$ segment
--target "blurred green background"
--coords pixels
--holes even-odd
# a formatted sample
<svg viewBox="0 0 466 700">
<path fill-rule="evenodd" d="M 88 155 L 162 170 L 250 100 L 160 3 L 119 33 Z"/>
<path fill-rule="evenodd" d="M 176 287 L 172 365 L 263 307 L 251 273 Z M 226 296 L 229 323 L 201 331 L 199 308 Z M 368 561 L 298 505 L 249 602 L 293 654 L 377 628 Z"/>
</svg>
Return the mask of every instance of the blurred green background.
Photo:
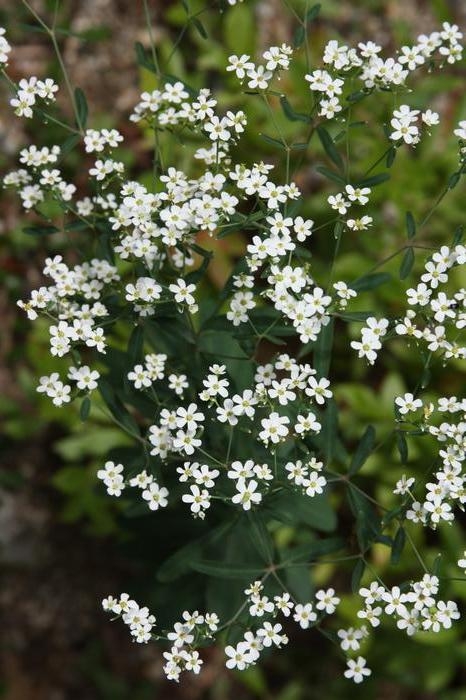
<svg viewBox="0 0 466 700">
<path fill-rule="evenodd" d="M 11 700 L 52 700 L 253 699 L 297 700 L 356 697 L 379 700 L 466 700 L 466 646 L 464 621 L 442 634 L 413 641 L 392 629 L 382 630 L 369 650 L 372 678 L 359 688 L 342 679 L 342 661 L 316 632 L 293 631 L 289 647 L 266 659 L 261 666 L 237 675 L 226 671 L 221 650 L 207 651 L 203 673 L 177 686 L 163 680 L 161 649 L 134 645 L 122 625 L 110 623 L 99 607 L 102 596 L 125 589 L 156 609 L 167 602 L 156 599 L 154 571 L 170 550 L 170 544 L 158 530 L 156 514 L 129 519 L 96 482 L 96 470 L 109 450 L 126 446 L 126 438 L 96 410 L 84 426 L 75 407 L 58 410 L 35 392 L 37 377 L 58 367 L 48 353 L 47 324 L 27 322 L 14 303 L 41 284 L 40 272 L 44 256 L 62 251 L 73 260 L 72 246 L 83 236 L 36 238 L 24 234 L 25 217 L 13 195 L 3 195 L 0 228 L 0 316 L 0 416 L 2 422 L 0 488 L 0 558 L 3 574 L 0 610 L 3 633 L 1 697 Z M 121 156 L 134 176 L 147 183 L 152 175 L 150 143 L 144 131 L 126 119 L 141 90 L 156 87 L 153 74 L 135 65 L 134 42 L 150 46 L 141 3 L 118 0 L 62 1 L 59 15 L 60 45 L 74 85 L 84 89 L 89 105 L 91 127 L 115 126 L 126 136 Z M 441 112 L 441 126 L 415 150 L 400 149 L 389 181 L 373 190 L 378 219 L 369 234 L 343 243 L 334 278 L 350 280 L 359 277 L 405 242 L 405 210 L 422 219 L 456 165 L 456 141 L 448 135 L 466 111 L 464 62 L 416 82 L 415 103 Z M 290 42 L 297 25 L 293 16 L 280 0 L 249 1 L 220 13 L 214 7 L 201 17 L 210 39 L 205 40 L 194 25 L 189 26 L 176 50 L 172 50 L 187 19 L 180 2 L 149 2 L 156 41 L 166 70 L 198 89 L 207 85 L 217 92 L 221 107 L 236 107 L 244 100 L 232 76 L 223 72 L 229 53 L 259 53 L 273 43 Z M 319 20 L 312 25 L 308 47 L 311 64 L 317 66 L 324 44 L 333 37 L 354 45 L 368 38 L 383 45 L 386 55 L 447 20 L 465 26 L 466 6 L 463 2 L 399 0 L 324 1 Z M 411 390 L 423 367 L 416 349 L 394 342 L 373 369 L 343 351 L 348 341 L 342 333 L 332 371 L 342 428 L 348 439 L 356 442 L 369 421 L 383 438 L 393 427 L 393 393 Z M 46 36 L 33 30 L 34 21 L 18 0 L 2 0 L 0 18 L 13 48 L 9 71 L 14 79 L 34 74 L 59 78 L 59 70 Z M 298 151 L 291 167 L 305 198 L 304 214 L 320 223 L 328 218 L 327 195 L 335 191 L 315 169 L 326 158 L 316 141 L 303 160 Z M 31 142 L 41 145 L 61 142 L 64 137 L 52 127 L 15 119 L 6 107 L 0 111 L 1 169 L 7 171 L 15 167 L 17 149 Z M 358 109 L 357 119 L 369 123 L 354 134 L 354 171 L 363 173 L 385 149 L 380 121 L 391 107 L 390 95 Z M 430 565 L 440 549 L 443 553 L 442 576 L 457 576 L 456 555 L 464 545 L 464 533 L 457 523 L 433 533 L 414 528 L 412 533 Z M 360 481 L 386 507 L 395 503 L 391 488 L 403 472 L 395 453 L 379 451 L 365 465 Z M 451 242 L 454 229 L 463 222 L 464 194 L 460 187 L 453 191 L 419 237 L 426 246 Z M 277 153 L 260 138 L 261 131 L 274 135 L 262 104 L 251 97 L 246 106 L 250 127 L 239 148 L 239 159 L 262 158 L 279 164 Z M 399 257 L 382 269 L 394 273 L 394 282 L 366 295 L 352 307 L 396 314 L 403 309 L 403 293 L 411 279 L 397 283 Z M 221 286 L 244 242 L 226 238 L 216 249 L 216 259 L 202 293 L 208 294 Z M 465 379 L 459 362 L 451 362 L 447 370 L 433 365 L 430 397 L 459 394 Z M 302 51 L 281 84 L 297 111 L 306 111 L 305 55 Z M 313 275 L 325 281 L 333 244 L 330 230 L 312 239 Z M 349 573 L 327 564 L 313 570 L 314 581 L 347 591 Z M 84 195 L 89 159 L 75 150 L 67 160 L 68 174 Z M 189 171 L 193 145 L 165 141 L 171 164 Z M 388 583 L 422 575 L 409 550 L 405 552 Z M 410 472 L 420 472 L 432 446 L 421 440 L 410 444 Z M 372 566 L 383 576 L 389 565 L 389 550 L 377 544 L 371 553 Z M 355 621 L 356 603 L 351 596 L 343 596 L 342 613 L 349 625 Z M 276 113 L 284 132 L 300 142 L 298 126 Z M 464 609 L 466 585 L 456 581 L 450 590 Z M 37 12 L 49 17 L 55 3 L 33 2 Z M 419 251 L 413 275 L 422 268 L 424 257 Z M 359 335 L 359 323 L 348 329 L 351 337 Z M 304 3 L 298 0 L 290 4 L 302 14 Z M 204 4 L 192 2 L 193 13 Z"/>
</svg>

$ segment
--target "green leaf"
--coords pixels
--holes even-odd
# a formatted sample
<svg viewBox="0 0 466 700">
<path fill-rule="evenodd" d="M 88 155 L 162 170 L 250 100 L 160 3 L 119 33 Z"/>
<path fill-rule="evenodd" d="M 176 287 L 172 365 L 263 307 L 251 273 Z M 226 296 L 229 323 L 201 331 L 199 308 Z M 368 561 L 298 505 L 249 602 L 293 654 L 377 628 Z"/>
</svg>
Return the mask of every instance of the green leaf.
<svg viewBox="0 0 466 700">
<path fill-rule="evenodd" d="M 399 563 L 400 558 L 405 545 L 406 540 L 406 536 L 404 528 L 400 526 L 397 531 L 393 541 L 391 556 L 390 562 L 395 565 Z"/>
<path fill-rule="evenodd" d="M 363 465 L 374 448 L 376 433 L 375 428 L 370 424 L 366 429 L 352 458 L 348 471 L 351 476 L 358 472 Z"/>
<path fill-rule="evenodd" d="M 62 157 L 69 153 L 81 140 L 81 134 L 73 134 L 64 141 L 60 147 L 61 151 L 61 155 Z"/>
<path fill-rule="evenodd" d="M 364 321 L 369 317 L 373 316 L 373 311 L 362 311 L 360 312 L 339 312 L 337 317 L 349 322 L 358 321 Z"/>
<path fill-rule="evenodd" d="M 130 337 L 128 344 L 127 353 L 132 365 L 136 364 L 142 357 L 143 348 L 144 340 L 144 330 L 141 325 L 137 325 L 133 330 Z"/>
<path fill-rule="evenodd" d="M 451 175 L 448 181 L 448 189 L 452 189 L 456 187 L 461 178 L 461 174 L 460 172 L 456 172 Z"/>
<path fill-rule="evenodd" d="M 369 274 L 359 278 L 353 282 L 348 285 L 356 291 L 368 291 L 380 286 L 385 283 L 392 279 L 392 275 L 389 273 L 383 272 L 385 273 L 377 273 Z"/>
<path fill-rule="evenodd" d="M 294 48 L 299 48 L 303 43 L 305 38 L 307 26 L 309 23 L 316 19 L 319 13 L 321 8 L 321 4 L 319 3 L 313 6 L 307 11 L 305 15 L 303 24 L 299 26 L 296 30 L 294 35 L 293 44 Z"/>
<path fill-rule="evenodd" d="M 39 225 L 35 225 L 31 226 L 27 226 L 22 229 L 25 234 L 29 235 L 38 236 L 47 235 L 55 233 L 60 232 L 60 229 L 56 227 L 51 225 L 47 226 Z"/>
<path fill-rule="evenodd" d="M 157 74 L 157 70 L 155 66 L 151 57 L 149 57 L 144 47 L 140 42 L 136 42 L 134 45 L 136 56 L 137 64 L 155 74 Z"/>
<path fill-rule="evenodd" d="M 359 559 L 356 564 L 353 570 L 351 578 L 351 588 L 353 593 L 357 593 L 360 587 L 360 583 L 366 567 L 365 563 L 363 559 Z"/>
<path fill-rule="evenodd" d="M 411 239 L 415 236 L 416 232 L 416 225 L 415 220 L 412 213 L 409 211 L 407 211 L 406 216 L 406 223 L 407 235 L 408 239 Z"/>
<path fill-rule="evenodd" d="M 87 419 L 89 415 L 91 407 L 91 403 L 90 399 L 87 395 L 83 400 L 80 407 L 80 417 L 81 421 L 85 422 Z"/>
<path fill-rule="evenodd" d="M 408 446 L 407 441 L 405 436 L 402 431 L 397 431 L 396 436 L 396 440 L 398 451 L 400 455 L 400 459 L 402 464 L 406 464 L 408 460 Z"/>
<path fill-rule="evenodd" d="M 268 136 L 268 135 L 260 133 L 262 134 L 258 135 L 266 142 L 270 145 L 271 145 L 277 148 L 277 147 L 283 150 L 287 150 L 285 144 L 281 141 L 277 139 Z"/>
<path fill-rule="evenodd" d="M 311 497 L 298 493 L 283 490 L 278 493 L 272 494 L 265 499 L 263 508 L 270 514 L 270 517 L 285 523 L 293 525 L 304 524 L 309 526 L 318 530 L 329 532 L 334 530 L 336 526 L 336 516 L 325 494 L 318 496 Z"/>
<path fill-rule="evenodd" d="M 263 569 L 232 564 L 220 561 L 212 560 L 194 560 L 190 565 L 192 570 L 217 578 L 228 579 L 254 579 L 262 576 L 264 572 Z"/>
<path fill-rule="evenodd" d="M 365 92 L 361 90 L 353 92 L 347 96 L 346 100 L 351 103 L 356 103 L 360 101 L 366 97 L 368 93 Z"/>
<path fill-rule="evenodd" d="M 346 185 L 346 181 L 343 177 L 323 166 L 317 166 L 315 170 L 328 179 L 338 183 L 340 185 Z"/>
<path fill-rule="evenodd" d="M 191 20 L 193 24 L 196 28 L 200 36 L 204 39 L 208 39 L 208 34 L 204 26 L 199 19 L 195 18 L 192 18 Z"/>
<path fill-rule="evenodd" d="M 124 405 L 105 378 L 101 378 L 99 384 L 99 389 L 103 399 L 115 419 L 126 428 L 128 432 L 135 436 L 139 436 L 140 434 L 139 428 L 135 420 L 125 407 Z"/>
<path fill-rule="evenodd" d="M 65 231 L 81 231 L 89 229 L 89 225 L 84 221 L 79 220 L 75 220 L 66 224 L 64 228 Z"/>
<path fill-rule="evenodd" d="M 386 161 L 386 167 L 390 169 L 393 164 L 397 154 L 397 149 L 394 145 L 388 152 L 387 154 Z"/>
<path fill-rule="evenodd" d="M 341 236 L 345 226 L 343 221 L 339 220 L 336 223 L 333 231 L 335 240 L 339 240 Z"/>
<path fill-rule="evenodd" d="M 342 158 L 336 147 L 332 138 L 326 129 L 322 126 L 317 126 L 317 133 L 324 149 L 326 153 L 329 158 L 340 170 L 344 170 L 344 163 Z"/>
<path fill-rule="evenodd" d="M 321 8 L 321 5 L 322 4 L 318 3 L 314 5 L 306 12 L 305 17 L 305 23 L 309 23 L 316 19 L 320 12 Z"/>
<path fill-rule="evenodd" d="M 317 561 L 322 556 L 343 549 L 345 545 L 343 538 L 339 537 L 332 537 L 313 541 L 307 544 L 300 545 L 291 549 L 283 550 L 281 554 L 281 560 L 284 565 Z"/>
<path fill-rule="evenodd" d="M 306 123 L 310 123 L 312 121 L 310 117 L 304 114 L 294 111 L 285 95 L 280 95 L 280 102 L 284 113 L 287 118 L 291 121 L 301 121 Z"/>
<path fill-rule="evenodd" d="M 75 88 L 74 95 L 77 113 L 78 127 L 85 129 L 88 115 L 88 108 L 86 98 L 84 92 L 79 88 Z"/>
<path fill-rule="evenodd" d="M 202 553 L 204 549 L 210 545 L 214 545 L 225 538 L 234 525 L 234 521 L 228 521 L 212 529 L 197 539 L 186 544 L 165 560 L 159 568 L 156 576 L 158 581 L 165 583 L 169 583 L 192 571 L 192 563 L 197 559 L 202 559 Z"/>
<path fill-rule="evenodd" d="M 386 173 L 380 173 L 363 179 L 358 182 L 358 187 L 372 187 L 380 184 L 390 179 L 391 175 L 385 172 Z"/>
<path fill-rule="evenodd" d="M 262 516 L 258 513 L 249 510 L 248 517 L 249 526 L 248 531 L 252 543 L 265 563 L 270 564 L 274 561 L 274 546 L 272 538 L 265 524 Z"/>
<path fill-rule="evenodd" d="M 401 280 L 406 279 L 410 273 L 413 267 L 415 260 L 414 252 L 412 247 L 408 247 L 406 250 L 401 263 L 399 271 L 399 276 Z"/>
<path fill-rule="evenodd" d="M 454 246 L 460 244 L 462 240 L 464 231 L 464 227 L 463 225 L 459 225 L 455 230 L 453 237 L 452 245 Z"/>
<path fill-rule="evenodd" d="M 338 410 L 337 405 L 333 397 L 327 401 L 325 413 L 323 414 L 322 429 L 319 438 L 321 449 L 325 458 L 326 464 L 332 461 L 338 435 Z"/>
<path fill-rule="evenodd" d="M 316 371 L 316 378 L 320 379 L 328 376 L 332 355 L 332 351 L 334 332 L 334 319 L 332 317 L 327 325 L 322 328 L 318 336 L 314 346 L 313 359 L 313 365 Z"/>
<path fill-rule="evenodd" d="M 368 499 L 364 496 L 355 488 L 351 482 L 347 482 L 348 490 L 347 494 L 351 510 L 356 518 L 356 533 L 361 551 L 364 552 L 377 540 L 380 534 L 380 519 Z"/>
<path fill-rule="evenodd" d="M 305 27 L 301 25 L 299 25 L 295 31 L 293 38 L 293 47 L 296 49 L 301 47 L 304 42 L 306 33 Z"/>
</svg>

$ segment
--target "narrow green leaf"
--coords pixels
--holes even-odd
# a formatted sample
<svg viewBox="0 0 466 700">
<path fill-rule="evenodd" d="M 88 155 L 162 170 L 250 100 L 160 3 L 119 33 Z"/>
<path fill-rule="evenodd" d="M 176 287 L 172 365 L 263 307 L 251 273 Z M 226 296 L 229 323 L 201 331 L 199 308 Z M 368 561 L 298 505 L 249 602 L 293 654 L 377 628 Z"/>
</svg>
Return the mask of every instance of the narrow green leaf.
<svg viewBox="0 0 466 700">
<path fill-rule="evenodd" d="M 56 227 L 51 225 L 49 226 L 43 226 L 35 225 L 33 226 L 27 226 L 22 229 L 24 234 L 35 236 L 39 236 L 53 234 L 61 231 Z"/>
<path fill-rule="evenodd" d="M 295 31 L 293 38 L 293 47 L 296 49 L 301 47 L 304 42 L 306 31 L 305 33 L 305 28 L 301 25 L 299 25 Z"/>
<path fill-rule="evenodd" d="M 376 433 L 375 428 L 370 424 L 366 429 L 354 454 L 348 471 L 350 475 L 354 475 L 363 465 L 374 448 Z"/>
<path fill-rule="evenodd" d="M 343 320 L 350 322 L 356 321 L 364 321 L 369 317 L 373 316 L 373 311 L 362 311 L 360 312 L 339 312 L 337 316 Z"/>
<path fill-rule="evenodd" d="M 142 358 L 142 354 L 144 341 L 144 330 L 141 325 L 137 325 L 133 330 L 130 337 L 127 350 L 128 356 L 130 360 L 133 365 L 137 363 Z"/>
<path fill-rule="evenodd" d="M 397 431 L 396 436 L 396 440 L 398 451 L 400 455 L 400 459 L 402 464 L 406 464 L 408 460 L 408 446 L 407 441 L 405 435 L 401 431 Z"/>
<path fill-rule="evenodd" d="M 335 240 L 339 240 L 341 236 L 345 226 L 343 221 L 339 220 L 338 220 L 335 225 L 334 230 L 334 236 Z"/>
<path fill-rule="evenodd" d="M 400 526 L 397 531 L 393 541 L 391 556 L 390 560 L 392 564 L 398 564 L 403 550 L 405 545 L 406 540 L 406 536 L 404 528 Z"/>
<path fill-rule="evenodd" d="M 376 186 L 380 184 L 389 180 L 391 176 L 390 173 L 385 172 L 379 173 L 369 177 L 363 179 L 358 182 L 358 187 L 371 187 Z"/>
<path fill-rule="evenodd" d="M 80 417 L 81 421 L 85 422 L 87 419 L 89 415 L 91 407 L 91 403 L 90 399 L 87 395 L 83 400 L 80 407 Z"/>
<path fill-rule="evenodd" d="M 308 148 L 309 144 L 308 142 L 296 142 L 298 143 L 294 143 L 290 146 L 291 150 L 305 150 Z"/>
<path fill-rule="evenodd" d="M 415 260 L 414 252 L 412 247 L 408 247 L 405 252 L 400 266 L 399 275 L 400 279 L 403 280 L 407 278 L 411 271 L 413 267 Z"/>
<path fill-rule="evenodd" d="M 321 8 L 321 4 L 319 3 L 311 7 L 306 13 L 304 19 L 303 25 L 300 25 L 295 32 L 294 36 L 293 43 L 294 48 L 299 48 L 303 44 L 305 37 L 307 25 L 308 24 L 317 18 Z"/>
<path fill-rule="evenodd" d="M 315 170 L 328 179 L 338 183 L 340 185 L 346 185 L 346 181 L 343 177 L 323 166 L 317 166 Z"/>
<path fill-rule="evenodd" d="M 186 544 L 171 555 L 162 563 L 157 572 L 157 580 L 163 583 L 169 583 L 192 571 L 191 566 L 192 562 L 196 559 L 201 559 L 203 550 L 209 546 L 223 540 L 234 525 L 234 521 L 228 521 L 212 529 L 197 539 Z"/>
<path fill-rule="evenodd" d="M 203 39 L 207 39 L 208 38 L 208 34 L 204 26 L 199 19 L 195 18 L 192 18 L 192 22 L 196 28 L 198 32 Z"/>
<path fill-rule="evenodd" d="M 74 94 L 77 112 L 78 126 L 84 129 L 86 126 L 88 114 L 88 107 L 86 98 L 84 93 L 79 87 L 75 89 Z"/>
<path fill-rule="evenodd" d="M 359 278 L 350 284 L 349 286 L 356 291 L 367 291 L 378 287 L 392 279 L 391 273 L 375 273 L 373 274 L 369 274 Z"/>
<path fill-rule="evenodd" d="M 360 101 L 366 97 L 368 93 L 365 92 L 361 90 L 354 92 L 347 96 L 346 100 L 351 103 L 356 103 Z"/>
<path fill-rule="evenodd" d="M 463 225 L 459 225 L 455 230 L 453 237 L 453 240 L 452 245 L 454 246 L 460 244 L 462 240 L 464 231 L 464 227 Z"/>
<path fill-rule="evenodd" d="M 370 547 L 372 543 L 376 542 L 380 536 L 380 519 L 373 507 L 367 498 L 354 488 L 352 482 L 347 482 L 348 489 L 347 494 L 350 507 L 356 518 L 356 534 L 361 551 L 364 552 Z"/>
<path fill-rule="evenodd" d="M 322 423 L 322 429 L 319 437 L 321 438 L 321 447 L 326 463 L 330 463 L 333 457 L 336 444 L 336 440 L 338 433 L 338 410 L 336 402 L 333 397 L 328 400 Z"/>
<path fill-rule="evenodd" d="M 343 538 L 339 537 L 331 537 L 313 541 L 308 544 L 300 545 L 288 550 L 284 550 L 281 554 L 282 563 L 289 564 L 303 563 L 316 561 L 320 557 L 334 552 L 343 549 L 345 545 Z"/>
<path fill-rule="evenodd" d="M 197 572 L 205 574 L 216 578 L 227 579 L 253 579 L 263 576 L 264 570 L 260 568 L 249 567 L 231 564 L 224 562 L 213 560 L 196 560 L 190 563 L 191 569 Z"/>
<path fill-rule="evenodd" d="M 118 397 L 106 379 L 101 378 L 99 384 L 99 390 L 104 401 L 117 422 L 126 428 L 128 432 L 135 436 L 139 436 L 140 432 L 139 428 L 135 420 Z"/>
<path fill-rule="evenodd" d="M 305 16 L 305 23 L 309 23 L 316 19 L 320 12 L 321 8 L 321 3 L 316 3 L 318 4 L 313 5 L 307 12 Z"/>
<path fill-rule="evenodd" d="M 456 187 L 456 186 L 460 180 L 461 176 L 461 172 L 457 172 L 453 174 L 449 177 L 448 184 L 448 189 L 452 189 Z"/>
<path fill-rule="evenodd" d="M 317 128 L 317 133 L 324 149 L 327 155 L 334 164 L 342 171 L 344 167 L 343 159 L 335 146 L 334 142 L 332 138 L 328 132 L 322 125 Z"/>
<path fill-rule="evenodd" d="M 357 593 L 360 587 L 360 583 L 365 570 L 365 563 L 363 559 L 359 559 L 356 564 L 353 570 L 351 578 L 351 588 L 353 593 Z"/>
<path fill-rule="evenodd" d="M 313 357 L 313 365 L 316 371 L 316 375 L 317 379 L 328 376 L 331 361 L 334 331 L 334 320 L 332 317 L 328 324 L 322 328 L 315 343 Z"/>
<path fill-rule="evenodd" d="M 269 564 L 273 563 L 274 555 L 274 546 L 272 538 L 264 522 L 264 518 L 258 513 L 249 510 L 248 517 L 249 526 L 248 530 L 251 540 L 257 551 L 265 563 Z"/>
<path fill-rule="evenodd" d="M 264 512 L 267 512 L 271 518 L 290 525 L 304 524 L 321 531 L 332 532 L 335 528 L 337 523 L 334 509 L 331 506 L 325 494 L 311 497 L 299 493 L 282 490 L 274 494 L 270 494 L 264 501 Z"/>
<path fill-rule="evenodd" d="M 406 223 L 407 235 L 408 239 L 411 239 L 415 236 L 416 232 L 416 225 L 415 220 L 412 213 L 409 211 L 407 211 L 406 216 Z"/>
<path fill-rule="evenodd" d="M 301 121 L 307 123 L 311 123 L 311 118 L 304 114 L 296 112 L 291 106 L 286 96 L 281 94 L 280 98 L 280 102 L 284 113 L 287 118 L 291 121 Z"/>
<path fill-rule="evenodd" d="M 442 555 L 440 552 L 435 559 L 432 568 L 432 574 L 435 576 L 439 576 L 440 572 L 440 568 L 442 560 Z"/>
<path fill-rule="evenodd" d="M 81 134 L 73 134 L 64 141 L 60 147 L 61 151 L 61 155 L 62 157 L 68 154 L 81 140 Z"/>
<path fill-rule="evenodd" d="M 279 148 L 283 150 L 286 148 L 283 142 L 277 139 L 271 137 L 265 134 L 260 134 L 260 138 L 261 138 L 266 142 L 269 144 Z"/>
<path fill-rule="evenodd" d="M 140 42 L 135 42 L 134 47 L 136 56 L 136 60 L 139 65 L 144 68 L 157 75 L 157 71 L 152 59 L 147 53 L 144 47 Z"/>
<path fill-rule="evenodd" d="M 395 160 L 397 154 L 397 150 L 395 146 L 394 146 L 388 151 L 386 159 L 386 166 L 387 168 L 391 168 Z"/>
</svg>

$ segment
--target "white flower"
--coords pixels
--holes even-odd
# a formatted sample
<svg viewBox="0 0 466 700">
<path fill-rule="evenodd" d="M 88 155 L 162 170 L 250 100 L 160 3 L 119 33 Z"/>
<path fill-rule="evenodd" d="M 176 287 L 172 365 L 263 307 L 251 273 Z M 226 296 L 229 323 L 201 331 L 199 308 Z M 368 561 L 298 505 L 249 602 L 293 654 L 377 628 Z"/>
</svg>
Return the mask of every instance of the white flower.
<svg viewBox="0 0 466 700">
<path fill-rule="evenodd" d="M 197 514 L 202 518 L 204 514 L 200 511 L 207 510 L 210 506 L 210 497 L 209 493 L 205 488 L 201 491 L 197 485 L 192 485 L 190 488 L 191 493 L 182 495 L 182 501 L 189 504 L 192 513 Z"/>
<path fill-rule="evenodd" d="M 419 399 L 414 399 L 413 393 L 406 393 L 401 397 L 396 397 L 395 402 L 396 405 L 400 414 L 404 415 L 410 412 L 414 412 L 423 406 L 423 402 Z"/>
<path fill-rule="evenodd" d="M 232 502 L 236 504 L 241 504 L 244 510 L 250 510 L 252 505 L 260 503 L 262 499 L 262 494 L 256 491 L 258 485 L 256 480 L 252 480 L 248 482 L 244 479 L 239 479 L 236 484 L 236 486 L 238 493 L 232 497 Z"/>
<path fill-rule="evenodd" d="M 239 670 L 244 670 L 253 660 L 248 643 L 246 642 L 240 642 L 236 647 L 228 646 L 225 649 L 225 654 L 229 657 L 226 662 L 226 667 L 230 669 L 236 668 Z"/>
<path fill-rule="evenodd" d="M 147 490 L 143 491 L 142 496 L 144 500 L 148 501 L 149 508 L 152 510 L 158 510 L 158 508 L 162 508 L 167 506 L 168 502 L 167 498 L 169 494 L 168 489 L 164 487 L 160 487 L 156 482 L 152 481 L 148 486 Z"/>
<path fill-rule="evenodd" d="M 286 424 L 289 424 L 290 420 L 287 416 L 280 416 L 277 412 L 272 412 L 269 417 L 261 420 L 261 424 L 263 429 L 259 434 L 259 438 L 266 443 L 270 440 L 271 442 L 275 444 L 279 442 L 288 435 L 289 430 Z"/>
<path fill-rule="evenodd" d="M 352 680 L 358 684 L 362 682 L 364 678 L 371 675 L 371 670 L 366 667 L 366 661 L 363 657 L 359 656 L 356 660 L 350 659 L 347 660 L 348 669 L 344 672 L 344 676 L 348 679 Z"/>
<path fill-rule="evenodd" d="M 340 598 L 335 595 L 335 590 L 332 588 L 325 590 L 318 590 L 315 596 L 317 600 L 316 607 L 319 610 L 325 611 L 326 614 L 333 614 L 335 611 L 337 606 L 340 602 Z"/>
<path fill-rule="evenodd" d="M 317 614 L 313 611 L 313 607 L 311 603 L 305 604 L 295 604 L 293 619 L 299 624 L 302 629 L 307 629 L 311 624 L 317 620 Z"/>
</svg>

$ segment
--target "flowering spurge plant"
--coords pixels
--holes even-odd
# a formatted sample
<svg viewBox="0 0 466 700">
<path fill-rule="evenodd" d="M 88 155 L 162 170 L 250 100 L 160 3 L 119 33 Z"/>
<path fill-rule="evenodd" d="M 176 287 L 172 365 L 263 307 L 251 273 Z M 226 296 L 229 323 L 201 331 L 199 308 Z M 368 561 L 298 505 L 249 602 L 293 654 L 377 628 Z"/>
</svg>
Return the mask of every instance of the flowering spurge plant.
<svg viewBox="0 0 466 700">
<path fill-rule="evenodd" d="M 319 65 L 302 74 L 302 86 L 310 101 L 307 112 L 296 112 L 280 89 L 304 39 L 298 31 L 293 45 L 271 46 L 257 61 L 246 55 L 231 55 L 224 71 L 234 74 L 246 96 L 240 110 L 222 109 L 210 88 L 195 89 L 163 74 L 154 45 L 151 58 L 139 45 L 137 59 L 157 77 L 157 88 L 143 93 L 129 118 L 154 138 L 154 167 L 149 186 L 137 181 L 114 152 L 124 141 L 118 130 L 88 128 L 85 95 L 65 78 L 76 120 L 71 126 L 53 106 L 57 87 L 51 79 L 23 78 L 17 85 L 2 71 L 14 92 L 10 105 L 20 118 L 43 118 L 72 133 L 63 144 L 26 146 L 19 154 L 20 168 L 4 176 L 4 185 L 17 189 L 24 208 L 40 217 L 51 202 L 63 212 L 61 224 L 32 224 L 28 230 L 36 234 L 81 231 L 88 256 L 76 264 L 57 254 L 46 259 L 43 273 L 48 282 L 18 304 L 33 322 L 39 316 L 49 320 L 50 352 L 60 362 L 55 373 L 40 377 L 37 389 L 58 407 L 77 400 L 82 420 L 100 409 L 130 437 L 131 448 L 113 451 L 96 474 L 109 494 L 140 514 L 155 510 L 164 539 L 173 534 L 172 553 L 158 571 L 158 581 L 170 584 L 198 573 L 201 584 L 188 611 L 178 599 L 179 618 L 170 627 L 124 593 L 104 599 L 103 608 L 127 624 L 135 642 L 166 641 L 165 673 L 175 681 L 183 671 L 200 672 L 202 648 L 217 638 L 224 644 L 227 668 L 246 669 L 271 648 L 286 645 L 296 626 L 318 630 L 337 645 L 348 662 L 344 675 L 358 684 L 371 673 L 362 654 L 389 616 L 405 635 L 448 629 L 460 614 L 438 572 L 427 567 L 409 530 L 414 527 L 435 528 L 450 523 L 465 504 L 466 399 L 449 395 L 432 400 L 428 392 L 429 367 L 464 360 L 465 288 L 457 285 L 466 257 L 460 226 L 449 245 L 425 246 L 415 240 L 443 198 L 459 184 L 466 167 L 466 121 L 453 130 L 459 142 L 456 166 L 434 206 L 422 221 L 406 213 L 407 243 L 375 267 L 404 252 L 398 276 L 405 281 L 412 273 L 417 248 L 425 255 L 424 269 L 407 289 L 400 311 L 361 311 L 361 298 L 392 277 L 371 270 L 355 279 L 334 279 L 335 261 L 347 237 L 355 247 L 362 237 L 377 235 L 380 224 L 373 189 L 388 179 L 399 149 L 415 148 L 441 120 L 441 115 L 418 102 L 410 87 L 415 71 L 441 69 L 462 59 L 461 31 L 449 23 L 386 58 L 372 40 L 352 48 L 330 40 Z M 388 437 L 406 465 L 410 438 L 426 437 L 433 444 L 430 466 L 393 482 L 394 505 L 387 509 L 359 485 L 357 473 L 381 445 L 371 424 L 353 446 L 339 425 L 331 358 L 335 353 L 352 354 L 370 369 L 383 350 L 400 343 L 416 345 L 422 370 L 408 393 L 393 396 L 393 427 Z M 363 174 L 351 175 L 349 154 L 354 115 L 367 104 L 377 104 L 390 92 L 391 106 L 385 124 L 385 153 Z M 324 197 L 328 220 L 318 225 L 291 175 L 294 159 L 320 148 L 330 165 L 318 169 L 335 190 Z M 338 619 L 342 593 L 331 587 L 316 590 L 309 572 L 319 561 L 352 568 L 352 587 L 361 599 L 353 627 Z M 407 545 L 423 569 L 414 580 L 387 584 L 374 575 L 369 556 L 375 542 L 390 548 L 394 565 Z M 236 159 L 255 99 L 261 101 L 277 134 L 263 141 L 279 155 L 254 154 L 248 162 Z M 224 287 L 212 293 L 205 276 L 215 263 L 215 241 L 236 235 L 243 248 Z M 70 149 L 81 147 L 89 160 L 86 194 L 64 178 L 61 168 Z M 172 135 L 193 146 L 189 168 L 166 160 L 165 140 Z M 330 232 L 335 247 L 333 260 L 321 269 L 312 259 L 314 244 Z M 281 109 L 302 140 L 290 140 L 277 119 L 277 97 Z M 5 67 L 11 50 L 1 30 L 0 59 Z M 307 13 L 301 29 L 317 16 L 317 5 Z M 344 333 L 360 323 L 359 341 Z M 342 154 L 334 124 L 345 140 Z M 36 18 L 53 38 L 55 30 Z M 386 169 L 370 175 L 383 162 Z"/>
</svg>

